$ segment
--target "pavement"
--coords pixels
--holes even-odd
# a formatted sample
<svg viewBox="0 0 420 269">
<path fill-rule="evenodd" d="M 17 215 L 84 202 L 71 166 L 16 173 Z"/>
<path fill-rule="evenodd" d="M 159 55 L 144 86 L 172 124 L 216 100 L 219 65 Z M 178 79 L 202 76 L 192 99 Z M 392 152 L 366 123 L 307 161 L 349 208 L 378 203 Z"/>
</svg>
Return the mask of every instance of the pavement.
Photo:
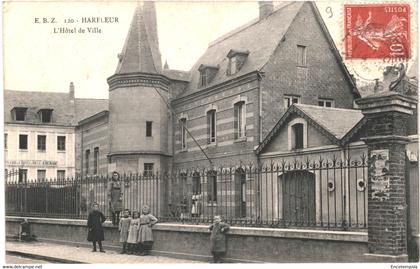
<svg viewBox="0 0 420 269">
<path fill-rule="evenodd" d="M 117 251 L 105 249 L 106 253 L 96 252 L 91 252 L 91 248 L 62 245 L 44 242 L 21 242 L 5 241 L 6 254 L 40 260 L 44 260 L 55 263 L 77 263 L 100 264 L 127 264 L 146 263 L 150 264 L 157 263 L 202 263 L 198 261 L 166 257 L 151 255 L 153 256 L 144 256 L 120 254 Z"/>
</svg>

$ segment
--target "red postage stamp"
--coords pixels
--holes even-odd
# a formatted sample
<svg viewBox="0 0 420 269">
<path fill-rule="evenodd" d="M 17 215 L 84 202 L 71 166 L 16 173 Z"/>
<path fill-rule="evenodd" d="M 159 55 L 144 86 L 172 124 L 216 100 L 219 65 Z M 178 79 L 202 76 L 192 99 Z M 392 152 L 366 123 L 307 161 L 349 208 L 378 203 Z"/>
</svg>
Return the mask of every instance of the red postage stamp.
<svg viewBox="0 0 420 269">
<path fill-rule="evenodd" d="M 344 6 L 345 23 L 344 27 L 345 31 L 345 54 L 347 59 L 376 59 L 395 58 L 406 59 L 410 58 L 411 47 L 410 44 L 410 6 L 406 4 L 375 4 L 353 5 L 349 4 Z"/>
</svg>

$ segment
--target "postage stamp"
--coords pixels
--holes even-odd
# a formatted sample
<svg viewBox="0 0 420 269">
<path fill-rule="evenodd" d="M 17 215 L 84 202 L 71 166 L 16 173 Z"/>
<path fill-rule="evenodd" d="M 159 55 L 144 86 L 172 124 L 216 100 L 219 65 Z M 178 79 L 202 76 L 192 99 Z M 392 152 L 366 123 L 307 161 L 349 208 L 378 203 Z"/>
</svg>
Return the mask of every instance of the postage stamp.
<svg viewBox="0 0 420 269">
<path fill-rule="evenodd" d="M 410 34 L 410 6 L 406 4 L 374 4 L 356 5 L 346 4 L 344 7 L 345 55 L 347 59 L 375 59 L 394 58 L 407 59 L 411 57 Z"/>
</svg>

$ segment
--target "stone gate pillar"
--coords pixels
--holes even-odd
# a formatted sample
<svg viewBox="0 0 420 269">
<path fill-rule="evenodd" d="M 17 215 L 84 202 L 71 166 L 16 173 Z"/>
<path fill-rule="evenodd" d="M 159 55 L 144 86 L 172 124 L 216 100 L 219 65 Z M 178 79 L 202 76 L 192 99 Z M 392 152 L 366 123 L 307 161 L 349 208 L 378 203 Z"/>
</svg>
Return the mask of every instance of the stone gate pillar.
<svg viewBox="0 0 420 269">
<path fill-rule="evenodd" d="M 382 262 L 401 262 L 408 261 L 407 250 L 407 216 L 405 176 L 405 147 L 408 141 L 407 134 L 408 117 L 413 114 L 417 101 L 412 97 L 405 96 L 396 92 L 386 91 L 356 101 L 367 120 L 364 140 L 367 144 L 369 160 L 368 181 L 368 247 L 369 251 L 366 255 L 367 261 Z"/>
</svg>

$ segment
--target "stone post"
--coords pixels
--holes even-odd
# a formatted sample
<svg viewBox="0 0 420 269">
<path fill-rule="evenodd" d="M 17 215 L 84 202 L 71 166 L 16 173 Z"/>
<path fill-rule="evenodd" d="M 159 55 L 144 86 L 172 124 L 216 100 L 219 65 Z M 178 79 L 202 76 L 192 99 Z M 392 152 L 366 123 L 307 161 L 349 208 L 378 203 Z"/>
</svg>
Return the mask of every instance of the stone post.
<svg viewBox="0 0 420 269">
<path fill-rule="evenodd" d="M 366 255 L 367 261 L 378 262 L 408 262 L 407 249 L 407 216 L 405 176 L 405 146 L 408 141 L 407 132 L 408 118 L 416 107 L 417 100 L 412 97 L 405 96 L 396 92 L 386 91 L 356 101 L 367 120 L 364 140 L 368 147 L 369 164 L 368 177 L 368 247 L 369 251 Z"/>
</svg>

